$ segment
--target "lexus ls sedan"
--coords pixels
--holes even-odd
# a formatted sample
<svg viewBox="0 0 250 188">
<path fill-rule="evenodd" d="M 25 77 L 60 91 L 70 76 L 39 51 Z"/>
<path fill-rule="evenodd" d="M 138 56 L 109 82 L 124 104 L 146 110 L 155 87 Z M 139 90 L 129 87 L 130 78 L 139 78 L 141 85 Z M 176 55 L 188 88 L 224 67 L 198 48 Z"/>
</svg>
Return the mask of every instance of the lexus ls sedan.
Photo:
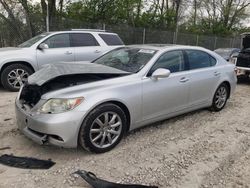
<svg viewBox="0 0 250 188">
<path fill-rule="evenodd" d="M 23 85 L 16 100 L 16 114 L 18 127 L 27 137 L 40 144 L 50 144 L 70 148 L 80 146 L 92 152 L 100 153 L 109 151 L 119 143 L 125 133 L 132 130 L 148 124 L 195 110 L 208 107 L 215 111 L 221 111 L 236 87 L 235 65 L 226 62 L 222 57 L 211 51 L 203 48 L 189 46 L 137 45 L 118 48 L 107 53 L 92 62 L 58 63 L 48 65 L 29 77 L 27 83 Z"/>
</svg>

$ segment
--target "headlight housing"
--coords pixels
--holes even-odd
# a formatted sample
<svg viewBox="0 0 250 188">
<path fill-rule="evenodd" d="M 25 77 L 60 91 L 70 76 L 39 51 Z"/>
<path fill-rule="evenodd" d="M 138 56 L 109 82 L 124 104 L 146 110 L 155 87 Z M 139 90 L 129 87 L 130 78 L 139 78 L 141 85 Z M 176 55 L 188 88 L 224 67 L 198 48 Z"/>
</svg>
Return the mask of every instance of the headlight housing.
<svg viewBox="0 0 250 188">
<path fill-rule="evenodd" d="M 44 104 L 41 107 L 38 111 L 38 112 L 42 113 L 53 114 L 66 112 L 72 110 L 83 102 L 84 98 L 82 97 L 78 97 L 80 98 L 64 99 L 50 99 Z"/>
</svg>

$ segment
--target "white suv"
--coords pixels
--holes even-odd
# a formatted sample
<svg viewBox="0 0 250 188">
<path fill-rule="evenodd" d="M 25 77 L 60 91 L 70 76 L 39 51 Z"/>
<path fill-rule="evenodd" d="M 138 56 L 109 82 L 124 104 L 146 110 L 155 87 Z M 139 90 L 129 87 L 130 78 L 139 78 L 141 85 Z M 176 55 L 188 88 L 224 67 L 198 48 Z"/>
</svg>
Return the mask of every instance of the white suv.
<svg viewBox="0 0 250 188">
<path fill-rule="evenodd" d="M 3 87 L 11 91 L 18 91 L 20 87 L 27 79 L 29 75 L 38 70 L 43 66 L 41 65 L 48 64 L 58 62 L 87 61 L 91 61 L 97 58 L 106 52 L 118 47 L 125 45 L 118 35 L 114 33 L 110 33 L 100 30 L 78 30 L 54 32 L 49 32 L 41 34 L 23 43 L 15 48 L 0 48 L 0 68 L 1 82 Z"/>
</svg>

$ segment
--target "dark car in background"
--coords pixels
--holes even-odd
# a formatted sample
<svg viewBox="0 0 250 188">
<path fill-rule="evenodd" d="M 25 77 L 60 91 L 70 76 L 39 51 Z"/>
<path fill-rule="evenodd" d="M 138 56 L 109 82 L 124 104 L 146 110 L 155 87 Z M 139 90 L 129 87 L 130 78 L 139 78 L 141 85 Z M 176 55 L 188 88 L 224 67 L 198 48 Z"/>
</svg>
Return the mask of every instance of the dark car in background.
<svg viewBox="0 0 250 188">
<path fill-rule="evenodd" d="M 242 49 L 238 55 L 236 63 L 237 71 L 237 75 L 246 75 L 244 76 L 249 77 L 250 73 L 250 33 L 243 33 L 242 36 Z"/>
</svg>

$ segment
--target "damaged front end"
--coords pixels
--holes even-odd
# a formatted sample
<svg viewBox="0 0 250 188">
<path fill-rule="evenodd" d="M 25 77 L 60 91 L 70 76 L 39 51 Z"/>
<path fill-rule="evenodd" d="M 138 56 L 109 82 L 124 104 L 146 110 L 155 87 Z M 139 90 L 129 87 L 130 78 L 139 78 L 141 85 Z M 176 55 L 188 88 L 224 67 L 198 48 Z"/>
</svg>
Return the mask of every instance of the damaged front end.
<svg viewBox="0 0 250 188">
<path fill-rule="evenodd" d="M 129 73 L 114 68 L 92 63 L 86 62 L 77 62 L 75 63 L 58 63 L 52 64 L 54 65 L 49 64 L 28 78 L 28 83 L 24 85 L 20 92 L 20 96 L 19 99 L 22 105 L 26 105 L 30 108 L 32 108 L 38 103 L 42 96 L 47 93 L 65 88 L 84 84 L 103 80 L 108 79 L 114 78 L 126 75 L 130 74 Z"/>
<path fill-rule="evenodd" d="M 122 76 L 121 74 L 93 73 L 85 73 L 83 74 L 79 74 L 65 75 L 59 76 L 50 80 L 46 82 L 40 86 L 36 84 L 25 84 L 21 90 L 19 100 L 21 104 L 30 107 L 28 108 L 33 108 L 40 100 L 42 96 L 43 95 L 50 92 L 62 89 L 69 87 L 86 84 L 89 83 L 118 77 Z"/>
<path fill-rule="evenodd" d="M 127 75 L 128 73 L 108 68 L 101 65 L 87 64 L 69 64 L 60 63 L 62 64 L 49 65 L 34 74 L 28 79 L 28 83 L 24 84 L 20 91 L 16 101 L 16 112 L 17 124 L 20 130 L 28 137 L 37 143 L 42 144 L 48 143 L 59 146 L 72 148 L 77 146 L 77 141 L 76 136 L 80 125 L 81 125 L 84 114 L 83 112 L 75 111 L 71 110 L 66 113 L 54 113 L 49 111 L 45 113 L 39 111 L 43 105 L 50 100 L 54 100 L 54 98 L 50 99 L 44 99 L 43 95 L 56 91 L 56 92 L 68 88 L 89 83 L 95 82 Z M 71 100 L 69 99 L 57 99 L 60 100 Z"/>
</svg>

